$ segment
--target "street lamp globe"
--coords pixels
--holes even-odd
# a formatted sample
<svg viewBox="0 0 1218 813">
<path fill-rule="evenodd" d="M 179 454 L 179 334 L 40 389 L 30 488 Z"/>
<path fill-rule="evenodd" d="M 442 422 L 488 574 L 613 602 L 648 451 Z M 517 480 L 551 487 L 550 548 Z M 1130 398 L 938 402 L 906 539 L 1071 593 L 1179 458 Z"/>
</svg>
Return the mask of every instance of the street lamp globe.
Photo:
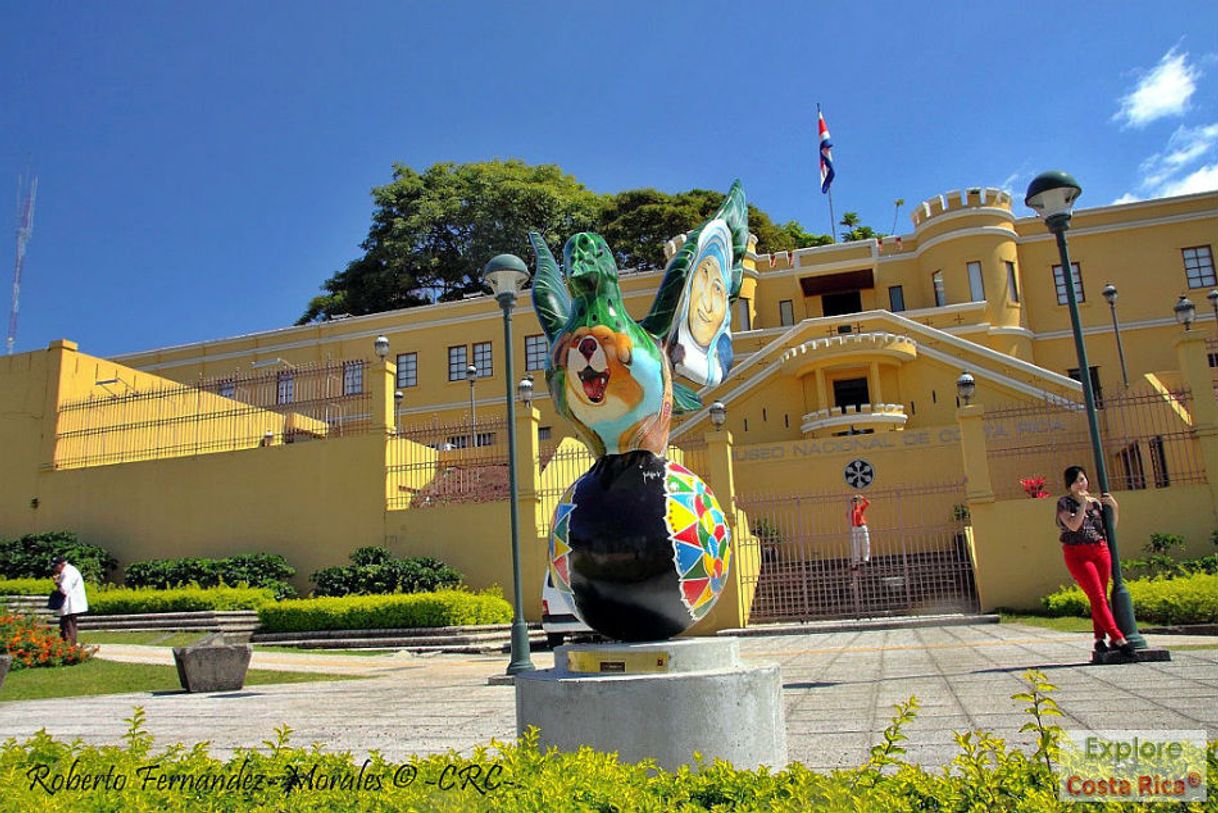
<svg viewBox="0 0 1218 813">
<path fill-rule="evenodd" d="M 712 425 L 718 430 L 724 426 L 726 421 L 726 406 L 720 401 L 716 400 L 709 408 L 709 414 Z"/>
<path fill-rule="evenodd" d="M 379 335 L 374 342 L 374 350 L 377 358 L 383 361 L 388 355 L 390 346 L 389 339 L 383 335 Z"/>
<path fill-rule="evenodd" d="M 534 391 L 534 382 L 531 376 L 526 376 L 517 384 L 517 395 L 519 400 L 528 408 L 532 407 Z"/>
<path fill-rule="evenodd" d="M 1118 296 L 1118 292 L 1116 286 L 1110 283 L 1103 288 L 1102 293 L 1103 296 L 1110 306 L 1116 303 Z"/>
<path fill-rule="evenodd" d="M 483 269 L 482 276 L 483 281 L 497 297 L 508 295 L 515 297 L 527 282 L 530 275 L 528 269 L 523 260 L 512 254 L 501 254 L 492 258 Z"/>
<path fill-rule="evenodd" d="M 969 372 L 963 371 L 956 381 L 957 392 L 963 405 L 967 406 L 970 405 L 975 393 L 976 386 L 975 379 Z"/>
<path fill-rule="evenodd" d="M 1181 295 L 1173 308 L 1177 322 L 1184 325 L 1186 331 L 1191 330 L 1191 326 L 1195 319 L 1195 307 L 1186 295 Z"/>
<path fill-rule="evenodd" d="M 1074 203 L 1081 193 L 1081 187 L 1071 174 L 1058 170 L 1042 172 L 1028 186 L 1024 203 L 1049 224 L 1051 219 L 1069 218 Z"/>
<path fill-rule="evenodd" d="M 472 364 L 467 366 L 465 373 L 465 377 L 468 382 L 472 384 L 474 383 L 478 376 L 478 368 Z"/>
</svg>

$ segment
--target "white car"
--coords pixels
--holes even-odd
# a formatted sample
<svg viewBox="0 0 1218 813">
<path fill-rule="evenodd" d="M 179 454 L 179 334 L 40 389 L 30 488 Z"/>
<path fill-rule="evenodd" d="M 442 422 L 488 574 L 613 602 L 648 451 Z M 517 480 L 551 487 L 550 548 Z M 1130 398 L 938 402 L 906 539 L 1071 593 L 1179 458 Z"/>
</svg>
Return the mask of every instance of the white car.
<svg viewBox="0 0 1218 813">
<path fill-rule="evenodd" d="M 542 602 L 542 628 L 546 635 L 547 645 L 552 649 L 563 644 L 565 637 L 569 635 L 593 635 L 593 630 L 584 623 L 576 614 L 571 598 L 554 586 L 549 568 L 548 567 L 543 581 Z"/>
</svg>

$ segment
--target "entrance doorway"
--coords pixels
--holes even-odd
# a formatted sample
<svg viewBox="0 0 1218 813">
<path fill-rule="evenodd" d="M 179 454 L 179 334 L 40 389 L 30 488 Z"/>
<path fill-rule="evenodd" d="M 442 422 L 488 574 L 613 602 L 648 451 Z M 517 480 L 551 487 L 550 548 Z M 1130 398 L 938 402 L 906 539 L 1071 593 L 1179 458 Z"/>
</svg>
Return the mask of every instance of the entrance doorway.
<svg viewBox="0 0 1218 813">
<path fill-rule="evenodd" d="M 823 315 L 827 317 L 832 316 L 854 314 L 862 311 L 860 291 L 855 290 L 839 293 L 827 293 L 822 296 Z"/>
</svg>

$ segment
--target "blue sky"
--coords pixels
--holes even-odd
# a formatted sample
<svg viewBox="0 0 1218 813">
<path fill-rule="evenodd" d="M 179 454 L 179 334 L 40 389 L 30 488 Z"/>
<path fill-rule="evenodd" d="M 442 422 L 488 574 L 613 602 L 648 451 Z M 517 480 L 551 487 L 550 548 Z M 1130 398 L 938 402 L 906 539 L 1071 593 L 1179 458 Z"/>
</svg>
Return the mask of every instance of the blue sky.
<svg viewBox="0 0 1218 813">
<path fill-rule="evenodd" d="M 293 323 L 323 280 L 358 255 L 372 209 L 368 190 L 389 180 L 394 160 L 421 169 L 435 162 L 508 158 L 557 163 L 598 193 L 651 185 L 672 192 L 698 187 L 722 189 L 741 177 L 751 200 L 780 221 L 797 218 L 812 232 L 828 230 L 828 208 L 817 187 L 814 105 L 821 102 L 834 140 L 836 212 L 857 210 L 865 223 L 889 232 L 896 198 L 906 199 L 896 230 L 909 231 L 908 211 L 916 201 L 962 186 L 997 185 L 1020 193 L 1037 171 L 1059 167 L 1072 171 L 1084 187 L 1082 207 L 1218 187 L 1218 3 L 1176 2 L 1155 13 L 1133 3 L 1033 5 L 982 3 L 870 3 L 484 2 L 34 3 L 0 0 L 0 302 L 7 317 L 15 244 L 17 176 L 31 170 L 40 178 L 34 232 L 28 246 L 16 349 L 32 351 L 59 337 L 75 338 L 86 352 L 108 355 L 269 329 Z"/>
</svg>

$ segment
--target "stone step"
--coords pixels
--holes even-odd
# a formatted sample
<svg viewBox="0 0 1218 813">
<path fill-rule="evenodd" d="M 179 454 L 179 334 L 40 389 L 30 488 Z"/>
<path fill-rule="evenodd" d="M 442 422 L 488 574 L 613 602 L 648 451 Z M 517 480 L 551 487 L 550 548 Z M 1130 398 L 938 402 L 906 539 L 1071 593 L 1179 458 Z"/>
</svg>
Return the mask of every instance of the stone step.
<svg viewBox="0 0 1218 813">
<path fill-rule="evenodd" d="M 447 641 L 442 638 L 431 638 L 427 644 L 411 643 L 411 639 L 391 637 L 358 639 L 324 638 L 302 639 L 286 644 L 270 644 L 264 641 L 255 641 L 260 645 L 287 645 L 294 648 L 311 649 L 396 649 L 418 654 L 482 654 L 498 652 L 506 652 L 510 650 L 510 636 L 499 636 L 477 643 L 470 643 L 457 640 Z M 531 647 L 542 647 L 545 643 L 545 635 L 533 633 L 529 638 Z"/>
<path fill-rule="evenodd" d="M 399 637 L 412 638 L 430 638 L 478 635 L 510 635 L 511 625 L 482 625 L 412 628 L 394 628 L 331 630 L 317 630 L 282 633 L 257 633 L 254 638 L 255 643 L 294 643 L 301 640 L 324 638 L 338 638 L 349 639 Z M 527 625 L 531 631 L 538 631 L 542 628 L 536 623 Z"/>
</svg>

